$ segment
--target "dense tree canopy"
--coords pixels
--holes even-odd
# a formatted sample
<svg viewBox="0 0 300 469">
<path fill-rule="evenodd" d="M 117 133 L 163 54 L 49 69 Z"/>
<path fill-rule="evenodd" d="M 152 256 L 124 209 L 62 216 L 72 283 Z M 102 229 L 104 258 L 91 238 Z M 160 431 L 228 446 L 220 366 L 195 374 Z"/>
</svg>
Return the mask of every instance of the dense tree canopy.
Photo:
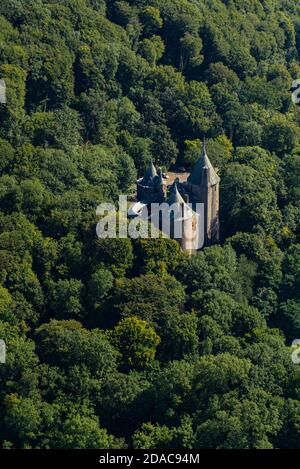
<svg viewBox="0 0 300 469">
<path fill-rule="evenodd" d="M 0 364 L 0 448 L 283 448 L 300 446 L 300 391 L 299 368 L 292 363 L 290 344 L 300 333 L 300 110 L 291 100 L 292 81 L 300 77 L 300 5 L 295 0 L 0 0 L 0 78 L 6 81 L 7 103 L 0 106 L 0 336 L 7 344 L 7 364 Z M 116 202 L 120 193 L 129 194 L 150 159 L 167 171 L 173 163 L 190 168 L 197 158 L 204 133 L 207 140 L 207 151 L 221 178 L 221 245 L 207 247 L 190 258 L 181 252 L 175 240 L 96 239 L 96 208 L 100 202 Z"/>
</svg>

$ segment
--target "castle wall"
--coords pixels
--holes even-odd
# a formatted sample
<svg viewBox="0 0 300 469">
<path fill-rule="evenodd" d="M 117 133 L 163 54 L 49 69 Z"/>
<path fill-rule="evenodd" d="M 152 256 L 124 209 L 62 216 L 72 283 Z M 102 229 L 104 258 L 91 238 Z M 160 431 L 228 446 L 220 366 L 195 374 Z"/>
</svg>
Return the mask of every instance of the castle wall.
<svg viewBox="0 0 300 469">
<path fill-rule="evenodd" d="M 137 184 L 137 200 L 148 204 L 149 203 L 156 203 L 154 202 L 160 203 L 164 201 L 165 199 L 165 190 L 164 186 L 144 186 L 138 183 Z"/>
<path fill-rule="evenodd" d="M 213 187 L 212 188 L 212 198 L 211 221 L 212 241 L 214 242 L 218 242 L 219 240 L 219 184 L 218 184 Z"/>
<path fill-rule="evenodd" d="M 219 183 L 212 187 L 209 183 L 206 185 L 204 184 L 200 186 L 193 185 L 187 182 L 182 184 L 182 186 L 187 193 L 189 198 L 190 203 L 204 203 L 204 228 L 205 244 L 209 244 L 219 240 Z"/>
</svg>

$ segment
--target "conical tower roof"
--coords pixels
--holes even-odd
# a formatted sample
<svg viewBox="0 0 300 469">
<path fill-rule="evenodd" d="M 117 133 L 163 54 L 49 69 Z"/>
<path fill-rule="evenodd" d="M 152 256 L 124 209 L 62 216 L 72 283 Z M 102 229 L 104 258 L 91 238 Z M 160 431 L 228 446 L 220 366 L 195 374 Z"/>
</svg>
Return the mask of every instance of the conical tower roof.
<svg viewBox="0 0 300 469">
<path fill-rule="evenodd" d="M 187 204 L 186 203 L 178 190 L 177 184 L 175 183 L 172 191 L 167 200 L 167 203 L 170 205 L 175 204 L 179 205 L 183 204 Z"/>
<path fill-rule="evenodd" d="M 175 181 L 172 191 L 167 200 L 167 202 L 171 210 L 171 217 L 174 221 L 175 218 L 178 221 L 182 220 L 181 221 L 189 219 L 193 216 L 193 211 L 189 206 L 184 200 L 179 191 L 177 185 Z"/>
<path fill-rule="evenodd" d="M 143 183 L 147 183 L 151 181 L 155 177 L 157 176 L 157 172 L 155 167 L 152 161 L 151 161 L 145 173 L 145 175 L 143 179 Z"/>
<path fill-rule="evenodd" d="M 205 142 L 204 141 L 202 148 L 201 156 L 195 165 L 188 179 L 188 183 L 195 185 L 201 185 L 203 172 L 204 167 L 209 169 L 209 178 L 210 176 L 209 183 L 213 186 L 220 182 L 220 179 L 213 167 L 207 155 Z"/>
</svg>

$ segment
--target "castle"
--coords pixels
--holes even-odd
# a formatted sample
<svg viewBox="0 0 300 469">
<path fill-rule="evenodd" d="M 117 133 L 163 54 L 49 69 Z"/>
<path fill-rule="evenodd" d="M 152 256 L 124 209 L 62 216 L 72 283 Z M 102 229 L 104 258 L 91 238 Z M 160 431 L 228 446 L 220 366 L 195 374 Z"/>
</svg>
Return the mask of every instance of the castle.
<svg viewBox="0 0 300 469">
<path fill-rule="evenodd" d="M 181 181 L 177 178 L 172 185 L 167 187 L 164 177 L 160 168 L 156 169 L 153 163 L 151 162 L 145 173 L 144 177 L 137 180 L 137 202 L 131 209 L 131 216 L 141 216 L 144 207 L 148 208 L 154 204 L 162 204 L 163 209 L 162 213 L 168 212 L 168 215 L 171 219 L 169 237 L 178 241 L 183 251 L 190 253 L 204 246 L 218 242 L 219 238 L 219 191 L 220 179 L 212 165 L 207 155 L 206 147 L 204 142 L 202 149 L 201 155 L 191 172 L 186 181 Z M 161 212 L 159 220 L 154 216 L 152 208 L 147 219 L 156 224 L 159 229 L 164 232 Z M 202 239 L 201 244 L 199 239 L 195 241 L 195 236 L 199 236 L 200 230 L 199 231 L 200 223 L 202 230 Z M 202 208 L 201 213 L 196 209 L 197 204 L 200 204 Z M 179 233 L 176 232 L 178 225 L 180 228 Z"/>
</svg>

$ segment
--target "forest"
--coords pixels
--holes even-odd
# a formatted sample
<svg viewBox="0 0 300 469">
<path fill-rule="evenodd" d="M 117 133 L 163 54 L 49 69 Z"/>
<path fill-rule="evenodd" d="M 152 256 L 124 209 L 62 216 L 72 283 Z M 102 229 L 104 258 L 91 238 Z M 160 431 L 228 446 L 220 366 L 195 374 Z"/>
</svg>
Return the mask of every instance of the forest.
<svg viewBox="0 0 300 469">
<path fill-rule="evenodd" d="M 293 0 L 0 0 L 0 78 L 6 82 L 7 104 L 0 104 L 0 337 L 7 345 L 7 362 L 0 365 L 0 447 L 4 449 L 107 449 L 238 448 L 253 449 L 300 448 L 300 366 L 292 362 L 292 342 L 300 337 L 300 107 L 292 102 L 292 81 L 300 78 L 300 4 Z M 176 241 L 168 239 L 98 239 L 96 235 L 96 207 L 102 202 L 117 202 L 120 194 L 128 194 L 151 159 L 166 171 L 175 164 L 190 169 L 198 157 L 204 134 L 210 160 L 220 173 L 221 244 L 209 246 L 190 257 L 183 253 Z"/>
</svg>

